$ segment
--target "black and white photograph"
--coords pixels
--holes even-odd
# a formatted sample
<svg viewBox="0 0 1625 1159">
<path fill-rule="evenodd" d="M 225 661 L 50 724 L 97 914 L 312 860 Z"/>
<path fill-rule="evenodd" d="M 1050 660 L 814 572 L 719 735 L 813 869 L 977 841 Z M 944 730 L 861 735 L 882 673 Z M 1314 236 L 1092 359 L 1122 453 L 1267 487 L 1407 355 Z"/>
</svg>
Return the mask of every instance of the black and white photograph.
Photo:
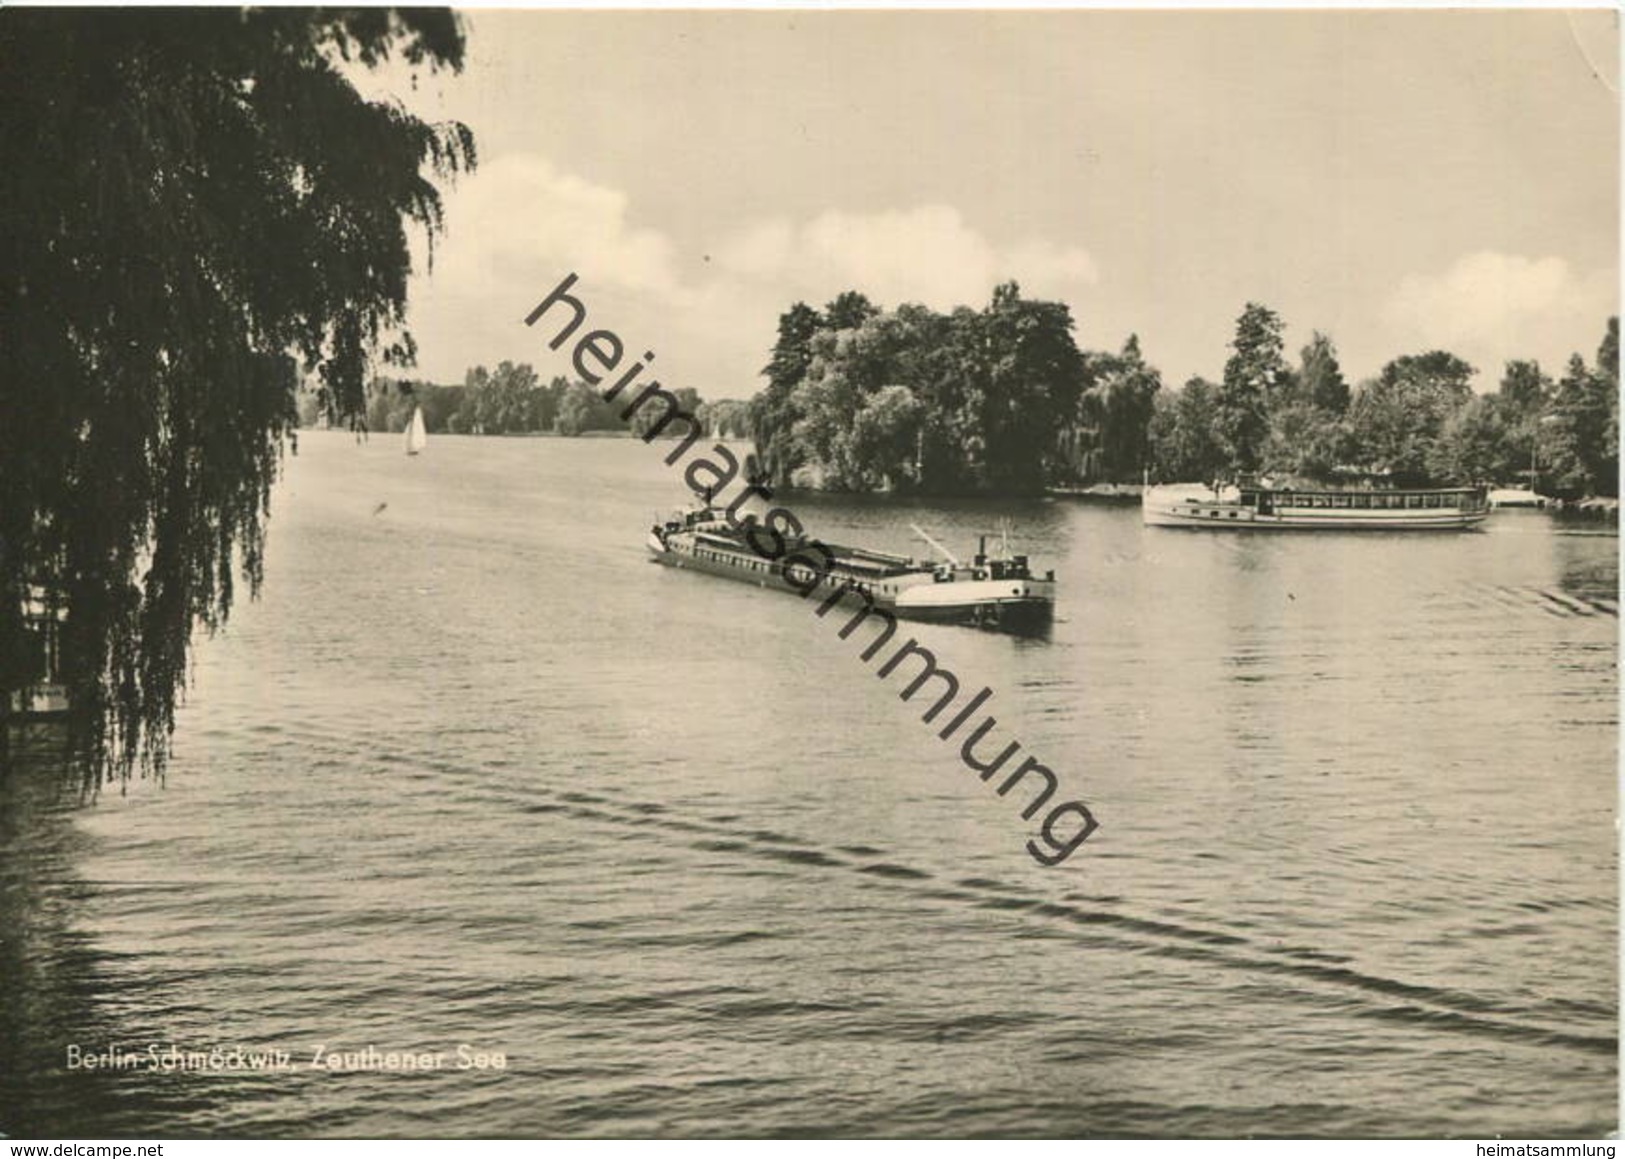
<svg viewBox="0 0 1625 1159">
<path fill-rule="evenodd" d="M 1613 1157 L 1619 1121 L 1619 25 L 1615 8 L 572 8 L 6 7 L 0 10 L 0 1128 L 10 1154 L 155 1157 L 198 1140 L 733 1140 L 1452 1140 L 1452 1155 Z"/>
</svg>

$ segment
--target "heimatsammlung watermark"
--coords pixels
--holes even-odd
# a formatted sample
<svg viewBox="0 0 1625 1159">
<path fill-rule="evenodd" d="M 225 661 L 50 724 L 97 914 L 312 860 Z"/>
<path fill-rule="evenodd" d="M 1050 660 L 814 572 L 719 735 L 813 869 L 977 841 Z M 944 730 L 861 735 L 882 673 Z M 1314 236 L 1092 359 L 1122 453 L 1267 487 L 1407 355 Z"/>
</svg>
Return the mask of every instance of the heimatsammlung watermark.
<svg viewBox="0 0 1625 1159">
<path fill-rule="evenodd" d="M 849 581 L 834 585 L 829 574 L 835 563 L 834 553 L 818 539 L 807 540 L 800 520 L 784 506 L 772 507 L 761 520 L 742 521 L 737 512 L 753 495 L 769 503 L 774 495 L 765 478 L 751 478 L 725 509 L 726 518 L 779 577 L 805 599 L 822 586 L 832 588 L 814 611 L 821 618 L 845 600 L 860 599 L 863 604 L 837 633 L 846 640 L 873 615 L 883 628 L 859 655 L 865 664 L 874 659 L 896 633 L 897 619 Z M 524 319 L 529 327 L 545 318 L 558 328 L 547 345 L 555 352 L 581 330 L 572 350 L 573 369 L 589 386 L 598 387 L 621 367 L 627 346 L 609 329 L 584 329 L 588 312 L 577 288 L 578 275 L 571 271 Z M 921 715 L 924 722 L 932 725 L 958 697 L 962 683 L 954 672 L 939 663 L 934 653 L 910 636 L 875 672 L 884 681 L 906 661 L 917 661 L 914 678 L 898 695 L 908 702 L 931 680 L 938 698 Z M 1026 850 L 1043 866 L 1063 863 L 1099 825 L 1080 801 L 1064 801 L 1050 808 L 1042 820 L 1037 840 L 1028 840 Z M 663 461 L 675 468 L 701 437 L 702 427 L 657 380 L 649 380 L 619 414 L 628 422 L 646 405 L 659 404 L 665 411 L 641 435 L 648 444 L 677 422 L 685 425 L 683 437 Z M 740 463 L 729 447 L 717 442 L 705 456 L 687 461 L 683 480 L 695 492 L 718 497 L 739 478 Z M 1022 749 L 1019 741 L 1010 741 L 992 758 L 978 751 L 999 722 L 986 714 L 959 744 L 963 764 L 990 783 Z M 1021 813 L 1029 821 L 1048 805 L 1060 785 L 1055 771 L 1029 755 L 996 786 L 1001 797 L 1030 777 L 1026 789 L 1034 794 Z M 936 734 L 950 742 L 994 693 L 984 685 Z M 657 358 L 648 350 L 600 392 L 605 401 L 617 400 Z"/>
</svg>

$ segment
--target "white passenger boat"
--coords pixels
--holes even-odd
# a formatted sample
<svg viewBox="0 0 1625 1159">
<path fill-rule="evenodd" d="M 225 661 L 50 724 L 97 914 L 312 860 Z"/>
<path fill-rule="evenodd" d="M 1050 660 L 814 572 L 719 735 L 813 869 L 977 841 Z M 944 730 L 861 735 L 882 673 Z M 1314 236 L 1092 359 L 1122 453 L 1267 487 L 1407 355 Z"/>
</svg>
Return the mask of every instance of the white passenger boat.
<svg viewBox="0 0 1625 1159">
<path fill-rule="evenodd" d="M 1285 489 L 1257 486 L 1214 489 L 1199 484 L 1147 486 L 1142 502 L 1144 523 L 1149 526 L 1219 528 L 1261 530 L 1450 530 L 1474 527 L 1488 517 L 1489 505 L 1484 487 L 1332 490 Z"/>
</svg>

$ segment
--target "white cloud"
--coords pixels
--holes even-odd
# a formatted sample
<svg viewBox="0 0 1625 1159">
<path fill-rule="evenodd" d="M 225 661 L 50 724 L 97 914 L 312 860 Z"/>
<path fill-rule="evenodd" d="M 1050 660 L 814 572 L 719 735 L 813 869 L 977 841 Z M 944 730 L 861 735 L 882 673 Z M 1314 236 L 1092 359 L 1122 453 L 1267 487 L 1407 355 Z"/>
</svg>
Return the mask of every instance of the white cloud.
<svg viewBox="0 0 1625 1159">
<path fill-rule="evenodd" d="M 742 276 L 775 281 L 795 287 L 801 295 L 819 300 L 855 288 L 886 305 L 915 301 L 939 309 L 986 303 L 995 284 L 1015 277 L 1034 295 L 1061 295 L 1099 280 L 1091 255 L 1079 248 L 1051 246 L 1033 239 L 1002 249 L 977 232 L 949 205 L 928 205 L 864 215 L 829 210 L 798 226 L 783 220 L 757 223 L 737 233 L 718 253 L 722 269 Z"/>
<path fill-rule="evenodd" d="M 650 317 L 683 301 L 685 293 L 675 244 L 663 232 L 636 224 L 626 194 L 563 171 L 534 155 L 508 155 L 482 163 L 477 173 L 461 179 L 446 198 L 447 235 L 437 244 L 432 271 L 417 279 L 411 293 L 411 326 L 418 341 L 421 373 L 442 382 L 460 381 L 466 368 L 509 360 L 530 362 L 544 378 L 573 373 L 565 351 L 551 352 L 538 332 L 521 324 L 525 314 L 570 272 L 579 275 L 581 292 L 595 323 L 616 329 L 630 342 L 657 342 L 664 334 L 646 325 Z"/>
<path fill-rule="evenodd" d="M 527 155 L 509 155 L 483 166 L 453 192 L 447 212 L 454 229 L 435 273 L 453 283 L 490 281 L 533 264 L 592 271 L 593 276 L 629 290 L 671 294 L 679 290 L 673 244 L 658 231 L 632 226 L 628 219 L 628 197 L 623 193 L 559 171 L 543 159 Z"/>
<path fill-rule="evenodd" d="M 1509 358 L 1538 358 L 1548 370 L 1558 369 L 1571 351 L 1592 354 L 1609 315 L 1617 312 L 1617 284 L 1608 270 L 1579 275 L 1560 257 L 1537 258 L 1483 251 L 1463 256 L 1440 274 L 1408 274 L 1383 306 L 1383 321 L 1403 338 L 1453 350 L 1481 369 L 1481 388 L 1498 381 L 1502 365 Z"/>
<path fill-rule="evenodd" d="M 818 305 L 845 290 L 858 289 L 885 307 L 915 301 L 940 309 L 986 303 L 996 283 L 1015 277 L 1029 295 L 1065 298 L 1098 280 L 1094 262 L 1086 250 L 1030 239 L 1002 248 L 975 230 L 951 206 L 933 205 L 867 214 L 827 211 L 807 220 L 768 219 L 742 223 L 703 253 L 684 254 L 668 235 L 637 223 L 627 194 L 568 173 L 535 155 L 508 155 L 485 164 L 450 193 L 447 206 L 448 234 L 437 250 L 434 271 L 414 292 L 413 321 L 426 373 L 444 380 L 458 378 L 466 366 L 509 358 L 532 361 L 543 375 L 569 372 L 562 356 L 549 351 L 517 320 L 572 270 L 580 276 L 580 291 L 595 319 L 659 353 L 671 383 L 696 385 L 705 393 L 740 396 L 755 392 L 781 310 L 799 298 Z"/>
<path fill-rule="evenodd" d="M 794 229 L 788 221 L 770 220 L 747 226 L 724 241 L 715 255 L 719 268 L 726 272 L 756 278 L 780 276 L 789 264 L 795 243 Z"/>
</svg>

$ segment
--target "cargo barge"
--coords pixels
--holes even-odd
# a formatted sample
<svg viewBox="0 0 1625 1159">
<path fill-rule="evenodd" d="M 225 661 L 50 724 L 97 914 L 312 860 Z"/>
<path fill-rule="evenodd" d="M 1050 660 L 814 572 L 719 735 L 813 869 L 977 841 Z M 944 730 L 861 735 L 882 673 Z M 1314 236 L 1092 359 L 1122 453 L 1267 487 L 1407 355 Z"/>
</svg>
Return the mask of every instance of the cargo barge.
<svg viewBox="0 0 1625 1159">
<path fill-rule="evenodd" d="M 650 528 L 646 543 L 651 559 L 662 564 L 806 595 L 846 587 L 865 594 L 875 605 L 906 619 L 965 625 L 1018 633 L 1043 632 L 1052 623 L 1055 585 L 1053 570 L 1037 576 L 1025 555 L 987 555 L 985 536 L 973 561 L 964 564 L 951 556 L 944 562 L 921 561 L 907 556 L 801 538 L 786 542 L 775 559 L 751 546 L 752 517 L 733 521 L 707 501 Z"/>
</svg>

